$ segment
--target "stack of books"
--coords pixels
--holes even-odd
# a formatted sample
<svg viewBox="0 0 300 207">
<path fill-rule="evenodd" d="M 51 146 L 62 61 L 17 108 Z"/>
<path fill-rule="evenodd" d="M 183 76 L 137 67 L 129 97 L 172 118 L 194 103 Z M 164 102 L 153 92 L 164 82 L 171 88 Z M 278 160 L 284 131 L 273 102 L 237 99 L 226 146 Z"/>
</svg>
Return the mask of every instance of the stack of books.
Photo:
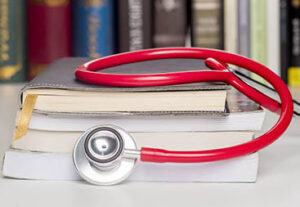
<svg viewBox="0 0 300 207">
<path fill-rule="evenodd" d="M 63 180 L 80 180 L 72 163 L 72 151 L 75 143 L 82 132 L 91 127 L 102 124 L 111 124 L 119 126 L 129 132 L 135 140 L 138 147 L 153 147 L 171 150 L 181 150 L 185 151 L 213 149 L 227 147 L 253 140 L 255 131 L 260 130 L 264 119 L 264 111 L 257 105 L 224 83 L 197 83 L 166 86 L 127 88 L 100 86 L 86 84 L 76 80 L 74 73 L 76 67 L 90 59 L 84 58 L 65 58 L 55 62 L 22 89 L 20 93 L 20 110 L 17 115 L 15 135 L 10 148 L 5 154 L 3 165 L 3 175 L 8 177 L 24 179 Z M 129 179 L 143 181 L 209 182 L 254 182 L 257 176 L 258 164 L 258 154 L 254 153 L 249 155 L 229 160 L 205 163 L 154 163 L 138 162 L 135 170 Z M 112 73 L 137 74 L 199 70 L 209 70 L 205 65 L 203 60 L 195 59 L 164 59 L 129 64 L 108 68 L 105 72 Z"/>
</svg>

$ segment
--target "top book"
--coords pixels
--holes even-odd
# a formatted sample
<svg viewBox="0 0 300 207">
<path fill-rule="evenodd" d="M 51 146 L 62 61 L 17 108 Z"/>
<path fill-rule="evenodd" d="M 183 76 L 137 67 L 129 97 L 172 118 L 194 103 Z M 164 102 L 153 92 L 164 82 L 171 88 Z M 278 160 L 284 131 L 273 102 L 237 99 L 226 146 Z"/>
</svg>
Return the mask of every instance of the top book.
<svg viewBox="0 0 300 207">
<path fill-rule="evenodd" d="M 77 66 L 90 60 L 87 58 L 64 58 L 55 62 L 22 89 L 20 99 L 22 104 L 28 94 L 37 94 L 38 96 L 35 106 L 35 112 L 51 112 L 86 113 L 121 112 L 143 113 L 148 112 L 155 113 L 168 112 L 190 112 L 194 113 L 206 111 L 213 112 L 224 112 L 225 108 L 226 92 L 230 87 L 226 84 L 217 82 L 205 83 L 197 83 L 176 85 L 149 87 L 114 87 L 93 85 L 84 83 L 77 80 L 74 73 Z M 136 74 L 166 73 L 180 71 L 205 70 L 211 70 L 204 65 L 204 60 L 194 59 L 166 59 L 162 60 L 156 60 L 133 63 L 109 68 L 103 72 L 109 73 Z"/>
</svg>

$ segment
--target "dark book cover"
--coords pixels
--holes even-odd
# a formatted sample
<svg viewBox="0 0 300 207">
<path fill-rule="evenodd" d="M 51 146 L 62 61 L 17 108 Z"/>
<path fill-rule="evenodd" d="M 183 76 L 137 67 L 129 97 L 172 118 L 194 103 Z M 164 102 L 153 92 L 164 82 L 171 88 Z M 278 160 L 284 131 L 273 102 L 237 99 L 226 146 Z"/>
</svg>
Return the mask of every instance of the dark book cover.
<svg viewBox="0 0 300 207">
<path fill-rule="evenodd" d="M 118 19 L 117 23 L 118 37 L 118 52 L 132 51 L 150 48 L 152 47 L 152 1 L 146 0 L 118 0 L 117 3 Z"/>
<path fill-rule="evenodd" d="M 289 20 L 288 24 L 290 29 L 289 33 L 289 37 L 290 43 L 289 41 L 290 47 L 289 45 L 290 55 L 290 64 L 288 70 L 288 84 L 291 86 L 300 86 L 300 0 L 290 0 L 291 3 L 289 12 L 290 12 Z"/>
<path fill-rule="evenodd" d="M 0 82 L 17 82 L 26 81 L 25 53 L 25 5 L 24 1 L 14 0 L 0 0 L 0 7 L 1 8 L 0 15 Z"/>
<path fill-rule="evenodd" d="M 28 53 L 29 69 L 28 74 L 30 80 L 47 67 L 48 64 L 57 59 L 71 55 L 71 0 L 58 0 L 54 1 L 44 0 L 27 0 L 28 12 L 27 11 L 28 27 Z"/>
<path fill-rule="evenodd" d="M 153 3 L 154 9 L 153 13 L 154 17 L 153 34 L 153 47 L 158 47 L 185 46 L 186 37 L 187 33 L 187 25 L 188 21 L 187 14 L 188 9 L 187 8 L 187 0 L 154 0 Z"/>
<path fill-rule="evenodd" d="M 287 82 L 287 71 L 290 64 L 290 59 L 289 39 L 289 35 L 290 31 L 288 22 L 289 20 L 289 8 L 290 6 L 289 1 L 291 0 L 280 0 L 280 65 L 281 77 L 286 84 Z"/>
<path fill-rule="evenodd" d="M 113 87 L 89 84 L 80 81 L 76 79 L 75 74 L 76 67 L 91 60 L 90 58 L 70 57 L 71 58 L 63 58 L 52 63 L 48 68 L 27 84 L 25 86 L 23 90 L 35 88 L 47 88 L 86 91 L 159 91 L 196 90 L 225 90 L 230 88 L 227 84 L 220 82 L 204 82 L 165 86 L 143 87 Z M 171 59 L 166 59 L 152 60 L 121 65 L 107 68 L 104 72 L 114 74 L 143 74 L 164 73 L 204 70 L 211 70 L 205 65 L 205 61 L 202 59 L 195 59 L 173 58 Z"/>
<path fill-rule="evenodd" d="M 224 5 L 223 4 L 223 0 L 191 0 L 191 22 L 192 46 L 196 47 L 200 47 L 220 49 L 224 49 L 224 38 L 223 9 Z"/>
<path fill-rule="evenodd" d="M 72 49 L 73 56 L 97 58 L 113 54 L 115 51 L 115 22 L 114 18 L 115 14 L 115 0 L 77 0 L 72 2 L 72 35 L 73 40 Z"/>
</svg>

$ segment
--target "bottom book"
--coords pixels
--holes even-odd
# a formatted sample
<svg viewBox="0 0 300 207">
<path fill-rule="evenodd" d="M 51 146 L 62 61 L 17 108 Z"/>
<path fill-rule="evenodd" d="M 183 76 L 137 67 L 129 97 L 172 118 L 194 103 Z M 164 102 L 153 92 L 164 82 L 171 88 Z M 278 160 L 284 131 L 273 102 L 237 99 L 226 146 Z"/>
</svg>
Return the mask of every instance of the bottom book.
<svg viewBox="0 0 300 207">
<path fill-rule="evenodd" d="M 258 153 L 254 153 L 249 155 L 233 159 L 228 160 L 204 163 L 153 163 L 139 162 L 138 161 L 133 173 L 128 180 L 137 181 L 150 181 L 173 182 L 255 182 L 257 177 L 258 167 Z M 10 150 L 5 153 L 5 156 L 3 166 L 3 175 L 7 177 L 22 179 L 55 180 L 80 180 L 80 178 L 77 174 L 72 161 L 72 157 L 70 153 L 45 153 L 14 150 Z"/>
</svg>

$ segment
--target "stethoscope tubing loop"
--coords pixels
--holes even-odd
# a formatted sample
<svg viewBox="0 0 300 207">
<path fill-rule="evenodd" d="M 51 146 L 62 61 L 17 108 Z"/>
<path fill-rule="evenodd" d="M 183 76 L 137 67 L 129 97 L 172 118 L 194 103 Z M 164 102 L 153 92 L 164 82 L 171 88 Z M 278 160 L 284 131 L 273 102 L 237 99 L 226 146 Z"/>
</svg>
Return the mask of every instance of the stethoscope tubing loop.
<svg viewBox="0 0 300 207">
<path fill-rule="evenodd" d="M 124 53 L 106 57 L 89 62 L 78 67 L 75 73 L 78 79 L 88 83 L 124 87 L 140 87 L 164 85 L 188 83 L 206 81 L 218 81 L 227 82 L 254 101 L 271 111 L 281 115 L 275 125 L 267 132 L 263 135 L 249 142 L 242 144 L 226 148 L 200 151 L 169 151 L 160 149 L 146 148 L 141 148 L 141 160 L 151 162 L 204 162 L 228 159 L 252 153 L 257 151 L 272 143 L 281 136 L 288 126 L 292 118 L 293 112 L 293 104 L 291 95 L 287 87 L 281 79 L 274 73 L 266 67 L 256 62 L 245 57 L 218 50 L 195 48 L 167 48 L 163 49 L 153 49 Z M 114 74 L 96 73 L 95 71 L 104 69 L 110 67 L 131 63 L 159 59 L 165 59 L 168 58 L 190 58 L 207 59 L 209 65 L 210 63 L 216 71 L 196 71 L 161 74 L 140 74 L 132 75 Z M 248 85 L 242 81 L 226 68 L 226 64 L 232 64 L 246 69 L 257 74 L 269 82 L 277 92 L 281 100 L 281 104 Z"/>
</svg>

